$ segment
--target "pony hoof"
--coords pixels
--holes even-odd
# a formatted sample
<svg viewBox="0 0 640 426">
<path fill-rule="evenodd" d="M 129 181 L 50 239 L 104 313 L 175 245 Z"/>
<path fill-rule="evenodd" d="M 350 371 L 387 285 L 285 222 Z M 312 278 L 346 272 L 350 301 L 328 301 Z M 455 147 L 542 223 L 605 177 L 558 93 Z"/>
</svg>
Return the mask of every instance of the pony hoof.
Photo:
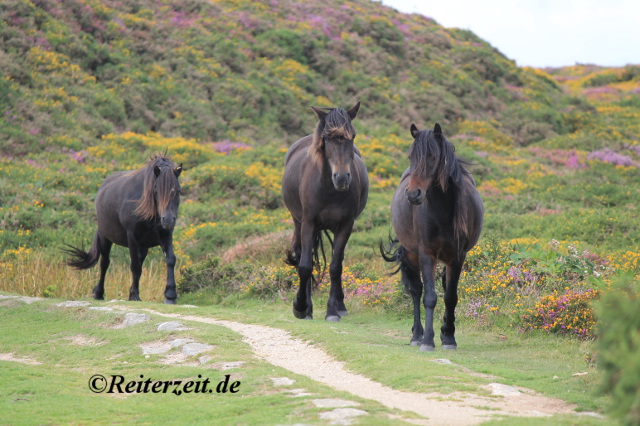
<svg viewBox="0 0 640 426">
<path fill-rule="evenodd" d="M 326 321 L 333 322 L 340 322 L 341 320 L 341 316 L 337 315 L 327 315 L 325 318 Z"/>
<path fill-rule="evenodd" d="M 414 340 L 412 339 L 410 343 L 411 346 L 416 346 L 420 345 L 420 340 Z"/>
<path fill-rule="evenodd" d="M 296 318 L 305 320 L 309 320 L 313 319 L 313 318 L 312 314 L 305 312 L 297 311 L 294 307 L 293 309 L 293 313 Z"/>
<path fill-rule="evenodd" d="M 457 345 L 455 344 L 443 344 L 442 347 L 443 349 L 448 350 L 455 350 L 457 349 Z"/>
<path fill-rule="evenodd" d="M 338 310 L 338 313 L 340 317 L 344 317 L 348 315 L 348 311 L 346 309 L 344 310 Z"/>
<path fill-rule="evenodd" d="M 165 298 L 164 303 L 164 304 L 168 304 L 175 305 L 176 303 L 176 299 L 169 299 Z"/>
<path fill-rule="evenodd" d="M 433 352 L 435 349 L 435 347 L 434 346 L 426 345 L 421 345 L 419 349 L 421 351 L 429 352 Z"/>
</svg>

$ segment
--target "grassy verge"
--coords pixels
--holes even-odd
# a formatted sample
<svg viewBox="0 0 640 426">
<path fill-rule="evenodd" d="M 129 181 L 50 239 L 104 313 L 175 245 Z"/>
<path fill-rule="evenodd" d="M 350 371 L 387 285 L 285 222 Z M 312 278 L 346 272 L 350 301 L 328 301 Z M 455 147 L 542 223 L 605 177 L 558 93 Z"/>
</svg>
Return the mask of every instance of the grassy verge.
<svg viewBox="0 0 640 426">
<path fill-rule="evenodd" d="M 251 348 L 234 333 L 223 327 L 199 324 L 188 330 L 172 332 L 157 331 L 158 324 L 167 320 L 153 315 L 151 321 L 121 329 L 112 327 L 122 321 L 123 313 L 97 311 L 84 308 L 59 308 L 54 304 L 60 300 L 46 301 L 25 305 L 14 299 L 5 299 L 0 305 L 0 318 L 4 331 L 0 337 L 1 352 L 26 362 L 0 362 L 0 373 L 3 378 L 3 391 L 0 397 L 0 424 L 98 423 L 129 422 L 154 423 L 200 423 L 237 424 L 318 423 L 319 413 L 327 410 L 315 407 L 308 398 L 295 398 L 292 388 L 303 388 L 315 398 L 346 398 L 362 404 L 357 408 L 367 410 L 367 424 L 385 424 L 392 411 L 373 402 L 359 399 L 254 358 Z M 208 380 L 215 386 L 229 373 L 231 382 L 240 381 L 237 393 L 193 393 L 178 395 L 171 393 L 92 393 L 88 386 L 89 379 L 95 374 L 124 376 L 127 382 L 132 380 L 173 381 Z M 143 355 L 140 345 L 179 338 L 188 338 L 215 346 L 205 354 L 211 359 L 202 366 L 193 355 L 184 364 L 161 364 L 162 354 Z M 221 362 L 243 362 L 241 367 L 224 371 L 212 367 Z M 276 386 L 270 378 L 288 377 L 296 381 L 294 385 L 282 387 Z M 155 304 L 142 303 L 135 306 L 158 308 Z M 178 306 L 177 311 L 188 311 Z"/>
<path fill-rule="evenodd" d="M 333 356 L 346 363 L 349 369 L 400 390 L 427 392 L 477 391 L 481 386 L 495 381 L 514 386 L 520 386 L 576 404 L 579 411 L 602 411 L 607 399 L 594 392 L 601 378 L 591 359 L 595 345 L 592 341 L 577 342 L 572 338 L 556 336 L 541 332 L 523 334 L 515 329 L 497 330 L 477 325 L 472 319 L 462 318 L 458 325 L 457 337 L 459 348 L 456 352 L 437 350 L 433 353 L 424 353 L 409 345 L 411 320 L 407 318 L 395 318 L 387 313 L 348 303 L 349 315 L 338 324 L 327 323 L 322 320 L 300 321 L 293 317 L 289 301 L 278 300 L 271 302 L 231 298 L 219 306 L 204 306 L 197 312 L 246 322 L 268 325 L 288 330 L 295 336 L 319 344 Z M 316 293 L 314 302 L 320 319 L 327 298 Z M 441 366 L 431 361 L 440 358 L 448 358 L 455 366 Z M 182 303 L 198 302 L 198 298 L 185 296 Z M 493 377 L 469 376 L 468 370 Z M 441 312 L 435 315 L 441 318 Z"/>
</svg>

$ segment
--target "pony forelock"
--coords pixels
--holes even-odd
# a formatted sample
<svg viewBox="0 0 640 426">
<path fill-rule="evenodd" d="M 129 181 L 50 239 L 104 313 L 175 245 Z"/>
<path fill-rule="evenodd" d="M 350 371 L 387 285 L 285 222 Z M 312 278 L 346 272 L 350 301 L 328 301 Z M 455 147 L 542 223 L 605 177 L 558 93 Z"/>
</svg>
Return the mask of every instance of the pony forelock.
<svg viewBox="0 0 640 426">
<path fill-rule="evenodd" d="M 351 140 L 355 138 L 356 133 L 347 111 L 341 108 L 326 108 L 329 112 L 324 119 L 318 120 L 313 136 L 312 145 L 309 152 L 313 162 L 321 168 L 324 160 L 324 140 L 325 136 L 331 139 L 338 137 Z"/>
<path fill-rule="evenodd" d="M 175 171 L 176 165 L 170 158 L 165 155 L 157 154 L 150 159 L 146 166 L 135 172 L 144 174 L 143 189 L 142 196 L 137 202 L 134 212 L 139 217 L 144 220 L 152 220 L 166 210 L 171 201 L 172 195 L 172 190 L 178 186 L 178 180 Z M 155 167 L 158 167 L 160 171 L 156 177 Z M 157 183 L 157 193 L 154 191 Z"/>
</svg>

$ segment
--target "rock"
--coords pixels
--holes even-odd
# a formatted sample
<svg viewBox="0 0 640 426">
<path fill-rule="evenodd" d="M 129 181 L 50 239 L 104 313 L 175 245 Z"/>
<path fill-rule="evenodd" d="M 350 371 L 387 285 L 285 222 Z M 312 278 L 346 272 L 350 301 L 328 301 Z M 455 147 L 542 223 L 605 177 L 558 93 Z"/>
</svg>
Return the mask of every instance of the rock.
<svg viewBox="0 0 640 426">
<path fill-rule="evenodd" d="M 171 351 L 171 346 L 165 342 L 153 342 L 141 344 L 140 347 L 143 351 L 143 355 L 157 354 L 161 354 Z"/>
<path fill-rule="evenodd" d="M 522 393 L 514 387 L 498 383 L 491 383 L 487 386 L 491 391 L 492 395 L 507 396 L 516 396 Z"/>
<path fill-rule="evenodd" d="M 352 406 L 356 406 L 361 405 L 354 401 L 350 401 L 342 399 L 316 399 L 311 401 L 316 407 L 321 408 L 339 408 Z"/>
<path fill-rule="evenodd" d="M 175 339 L 170 342 L 169 343 L 172 349 L 173 348 L 174 348 L 186 345 L 188 343 L 194 342 L 194 340 L 193 339 L 183 338 L 181 339 Z"/>
<path fill-rule="evenodd" d="M 136 325 L 150 320 L 151 319 L 149 315 L 142 313 L 127 313 L 122 324 L 120 328 L 124 328 Z"/>
<path fill-rule="evenodd" d="M 91 303 L 90 302 L 82 301 L 67 301 L 59 303 L 55 306 L 67 308 L 70 307 L 85 307 L 90 305 Z"/>
<path fill-rule="evenodd" d="M 294 397 L 301 397 L 313 395 L 311 393 L 305 392 L 305 389 L 301 388 L 299 389 L 294 389 L 286 391 L 292 394 L 291 396 Z"/>
<path fill-rule="evenodd" d="M 369 414 L 365 411 L 352 408 L 338 408 L 332 411 L 320 413 L 320 418 L 324 420 L 328 420 L 330 425 L 347 425 L 351 424 L 355 417 Z"/>
<path fill-rule="evenodd" d="M 22 296 L 4 295 L 0 295 L 0 300 L 10 300 L 8 299 L 20 301 L 27 304 L 30 304 L 35 302 L 44 300 L 43 298 L 35 297 Z"/>
<path fill-rule="evenodd" d="M 170 322 L 165 322 L 160 324 L 157 329 L 159 331 L 178 331 L 189 330 L 190 328 L 179 322 L 175 321 L 168 321 Z"/>
<path fill-rule="evenodd" d="M 453 365 L 455 364 L 451 361 L 447 359 L 435 359 L 431 361 L 440 364 L 449 365 Z"/>
<path fill-rule="evenodd" d="M 186 343 L 182 348 L 182 353 L 187 356 L 193 356 L 208 351 L 214 347 L 211 345 L 199 343 Z"/>
<path fill-rule="evenodd" d="M 291 379 L 287 377 L 279 377 L 277 378 L 271 378 L 272 382 L 273 382 L 274 386 L 287 386 L 291 385 L 295 383 L 295 380 Z"/>
<path fill-rule="evenodd" d="M 226 362 L 215 364 L 214 367 L 218 369 L 223 371 L 227 370 L 241 367 L 244 363 L 244 361 L 238 361 L 234 362 Z"/>
</svg>

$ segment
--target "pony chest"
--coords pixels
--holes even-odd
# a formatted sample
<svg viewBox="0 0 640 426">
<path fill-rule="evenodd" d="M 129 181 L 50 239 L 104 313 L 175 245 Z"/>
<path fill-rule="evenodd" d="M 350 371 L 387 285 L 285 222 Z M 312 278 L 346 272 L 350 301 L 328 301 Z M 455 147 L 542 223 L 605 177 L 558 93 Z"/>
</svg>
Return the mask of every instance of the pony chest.
<svg viewBox="0 0 640 426">
<path fill-rule="evenodd" d="M 308 210 L 307 213 L 314 218 L 314 222 L 324 227 L 329 229 L 349 221 L 354 221 L 358 213 L 359 201 L 355 196 L 346 194 L 341 194 L 334 197 L 319 198 L 314 203 L 314 208 Z"/>
</svg>

